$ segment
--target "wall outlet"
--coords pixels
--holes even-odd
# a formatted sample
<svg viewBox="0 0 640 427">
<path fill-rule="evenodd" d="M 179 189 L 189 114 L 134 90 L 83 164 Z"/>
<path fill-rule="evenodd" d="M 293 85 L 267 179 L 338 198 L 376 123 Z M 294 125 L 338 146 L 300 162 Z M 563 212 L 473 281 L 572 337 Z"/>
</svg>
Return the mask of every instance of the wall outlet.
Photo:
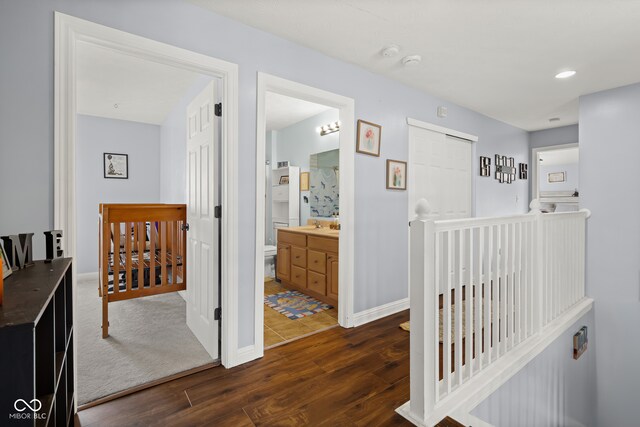
<svg viewBox="0 0 640 427">
<path fill-rule="evenodd" d="M 583 326 L 573 337 L 573 358 L 577 360 L 587 349 L 588 341 L 587 330 L 587 326 Z"/>
</svg>

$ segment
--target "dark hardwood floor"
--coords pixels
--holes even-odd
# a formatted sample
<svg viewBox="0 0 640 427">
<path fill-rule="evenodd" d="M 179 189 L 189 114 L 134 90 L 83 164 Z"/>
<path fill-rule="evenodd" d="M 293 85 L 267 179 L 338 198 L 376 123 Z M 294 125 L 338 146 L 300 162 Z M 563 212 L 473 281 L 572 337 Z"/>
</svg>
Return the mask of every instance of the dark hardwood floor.
<svg viewBox="0 0 640 427">
<path fill-rule="evenodd" d="M 411 426 L 409 422 L 395 413 L 395 409 L 409 399 L 409 334 L 399 328 L 399 324 L 409 319 L 409 312 L 405 311 L 357 328 L 348 329 L 336 328 L 266 351 L 264 358 L 232 369 L 217 367 L 159 385 L 113 401 L 81 411 L 77 415 L 76 426 L 119 426 L 142 425 L 183 426 L 276 426 L 326 425 L 331 426 Z"/>
</svg>

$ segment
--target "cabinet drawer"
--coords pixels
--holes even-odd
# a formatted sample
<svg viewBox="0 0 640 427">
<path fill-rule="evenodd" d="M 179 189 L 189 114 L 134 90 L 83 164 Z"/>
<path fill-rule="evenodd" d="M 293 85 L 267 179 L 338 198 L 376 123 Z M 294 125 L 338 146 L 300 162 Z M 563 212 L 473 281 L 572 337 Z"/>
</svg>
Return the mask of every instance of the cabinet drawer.
<svg viewBox="0 0 640 427">
<path fill-rule="evenodd" d="M 289 195 L 289 186 L 287 185 L 276 185 L 272 187 L 272 200 L 275 201 L 288 201 Z"/>
<path fill-rule="evenodd" d="M 306 249 L 292 246 L 291 254 L 292 264 L 299 267 L 306 268 L 307 264 L 307 256 Z"/>
<path fill-rule="evenodd" d="M 308 247 L 311 249 L 316 249 L 321 251 L 328 252 L 338 253 L 339 242 L 338 239 L 312 236 L 308 236 Z"/>
<path fill-rule="evenodd" d="M 308 252 L 308 269 L 322 274 L 326 273 L 326 253 L 316 251 L 309 249 Z"/>
<path fill-rule="evenodd" d="M 291 269 L 291 282 L 296 285 L 302 288 L 306 288 L 307 284 L 307 270 L 303 268 L 292 266 Z"/>
<path fill-rule="evenodd" d="M 293 245 L 301 247 L 305 247 L 307 243 L 307 239 L 306 235 L 287 231 L 279 228 L 277 238 L 278 242 L 289 243 Z"/>
<path fill-rule="evenodd" d="M 308 271 L 307 285 L 308 289 L 316 292 L 322 295 L 326 295 L 326 277 L 324 274 L 320 274 L 312 271 Z"/>
</svg>

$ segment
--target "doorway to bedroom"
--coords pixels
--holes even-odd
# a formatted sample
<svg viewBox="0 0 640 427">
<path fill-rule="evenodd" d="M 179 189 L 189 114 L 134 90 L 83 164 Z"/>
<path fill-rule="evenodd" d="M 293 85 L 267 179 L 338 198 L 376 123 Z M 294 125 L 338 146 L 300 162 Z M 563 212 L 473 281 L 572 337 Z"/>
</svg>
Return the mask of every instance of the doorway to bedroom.
<svg viewBox="0 0 640 427">
<path fill-rule="evenodd" d="M 219 357 L 219 322 L 214 320 L 214 311 L 219 305 L 219 223 L 214 214 L 219 197 L 219 162 L 220 127 L 215 112 L 219 82 L 218 78 L 136 57 L 94 43 L 79 41 L 76 46 L 76 101 L 75 190 L 77 235 L 75 264 L 78 275 L 76 297 L 78 405 L 93 405 L 165 379 L 215 366 Z"/>
</svg>

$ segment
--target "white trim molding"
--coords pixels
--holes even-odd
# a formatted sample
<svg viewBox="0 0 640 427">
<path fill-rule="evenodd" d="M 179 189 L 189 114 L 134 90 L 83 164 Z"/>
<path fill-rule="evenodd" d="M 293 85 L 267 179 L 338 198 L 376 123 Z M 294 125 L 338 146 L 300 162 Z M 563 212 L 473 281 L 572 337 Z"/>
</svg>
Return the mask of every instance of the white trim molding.
<svg viewBox="0 0 640 427">
<path fill-rule="evenodd" d="M 86 273 L 80 273 L 76 275 L 76 280 L 80 281 L 84 281 L 93 280 L 98 281 L 99 279 L 99 272 L 90 272 Z"/>
<path fill-rule="evenodd" d="M 461 132 L 430 123 L 407 117 L 407 124 L 413 126 L 414 126 L 444 134 L 463 139 L 473 142 L 478 142 L 478 137 L 474 135 Z"/>
<path fill-rule="evenodd" d="M 392 302 L 353 314 L 354 326 L 357 327 L 365 324 L 391 315 L 405 310 L 409 309 L 409 298 L 405 298 L 400 300 Z"/>
<path fill-rule="evenodd" d="M 263 327 L 264 270 L 265 201 L 266 117 L 266 92 L 273 92 L 338 109 L 341 123 L 339 135 L 340 159 L 340 219 L 341 227 L 339 243 L 339 273 L 338 322 L 343 327 L 353 327 L 353 303 L 355 251 L 354 247 L 355 235 L 355 203 L 354 190 L 355 143 L 354 114 L 355 103 L 353 99 L 309 86 L 264 73 L 259 72 L 257 76 L 256 199 L 255 298 L 255 325 L 254 330 L 255 358 L 262 357 L 264 352 Z"/>
<path fill-rule="evenodd" d="M 55 12 L 54 137 L 54 227 L 64 230 L 63 245 L 68 256 L 74 257 L 76 253 L 75 151 L 76 147 L 76 46 L 78 42 L 90 43 L 139 58 L 219 78 L 222 83 L 222 100 L 224 107 L 222 122 L 222 195 L 222 289 L 221 304 L 224 308 L 225 316 L 222 326 L 221 363 L 227 367 L 235 366 L 238 355 L 238 221 L 238 190 L 237 186 L 238 168 L 238 65 L 231 63 L 64 14 Z"/>
</svg>

